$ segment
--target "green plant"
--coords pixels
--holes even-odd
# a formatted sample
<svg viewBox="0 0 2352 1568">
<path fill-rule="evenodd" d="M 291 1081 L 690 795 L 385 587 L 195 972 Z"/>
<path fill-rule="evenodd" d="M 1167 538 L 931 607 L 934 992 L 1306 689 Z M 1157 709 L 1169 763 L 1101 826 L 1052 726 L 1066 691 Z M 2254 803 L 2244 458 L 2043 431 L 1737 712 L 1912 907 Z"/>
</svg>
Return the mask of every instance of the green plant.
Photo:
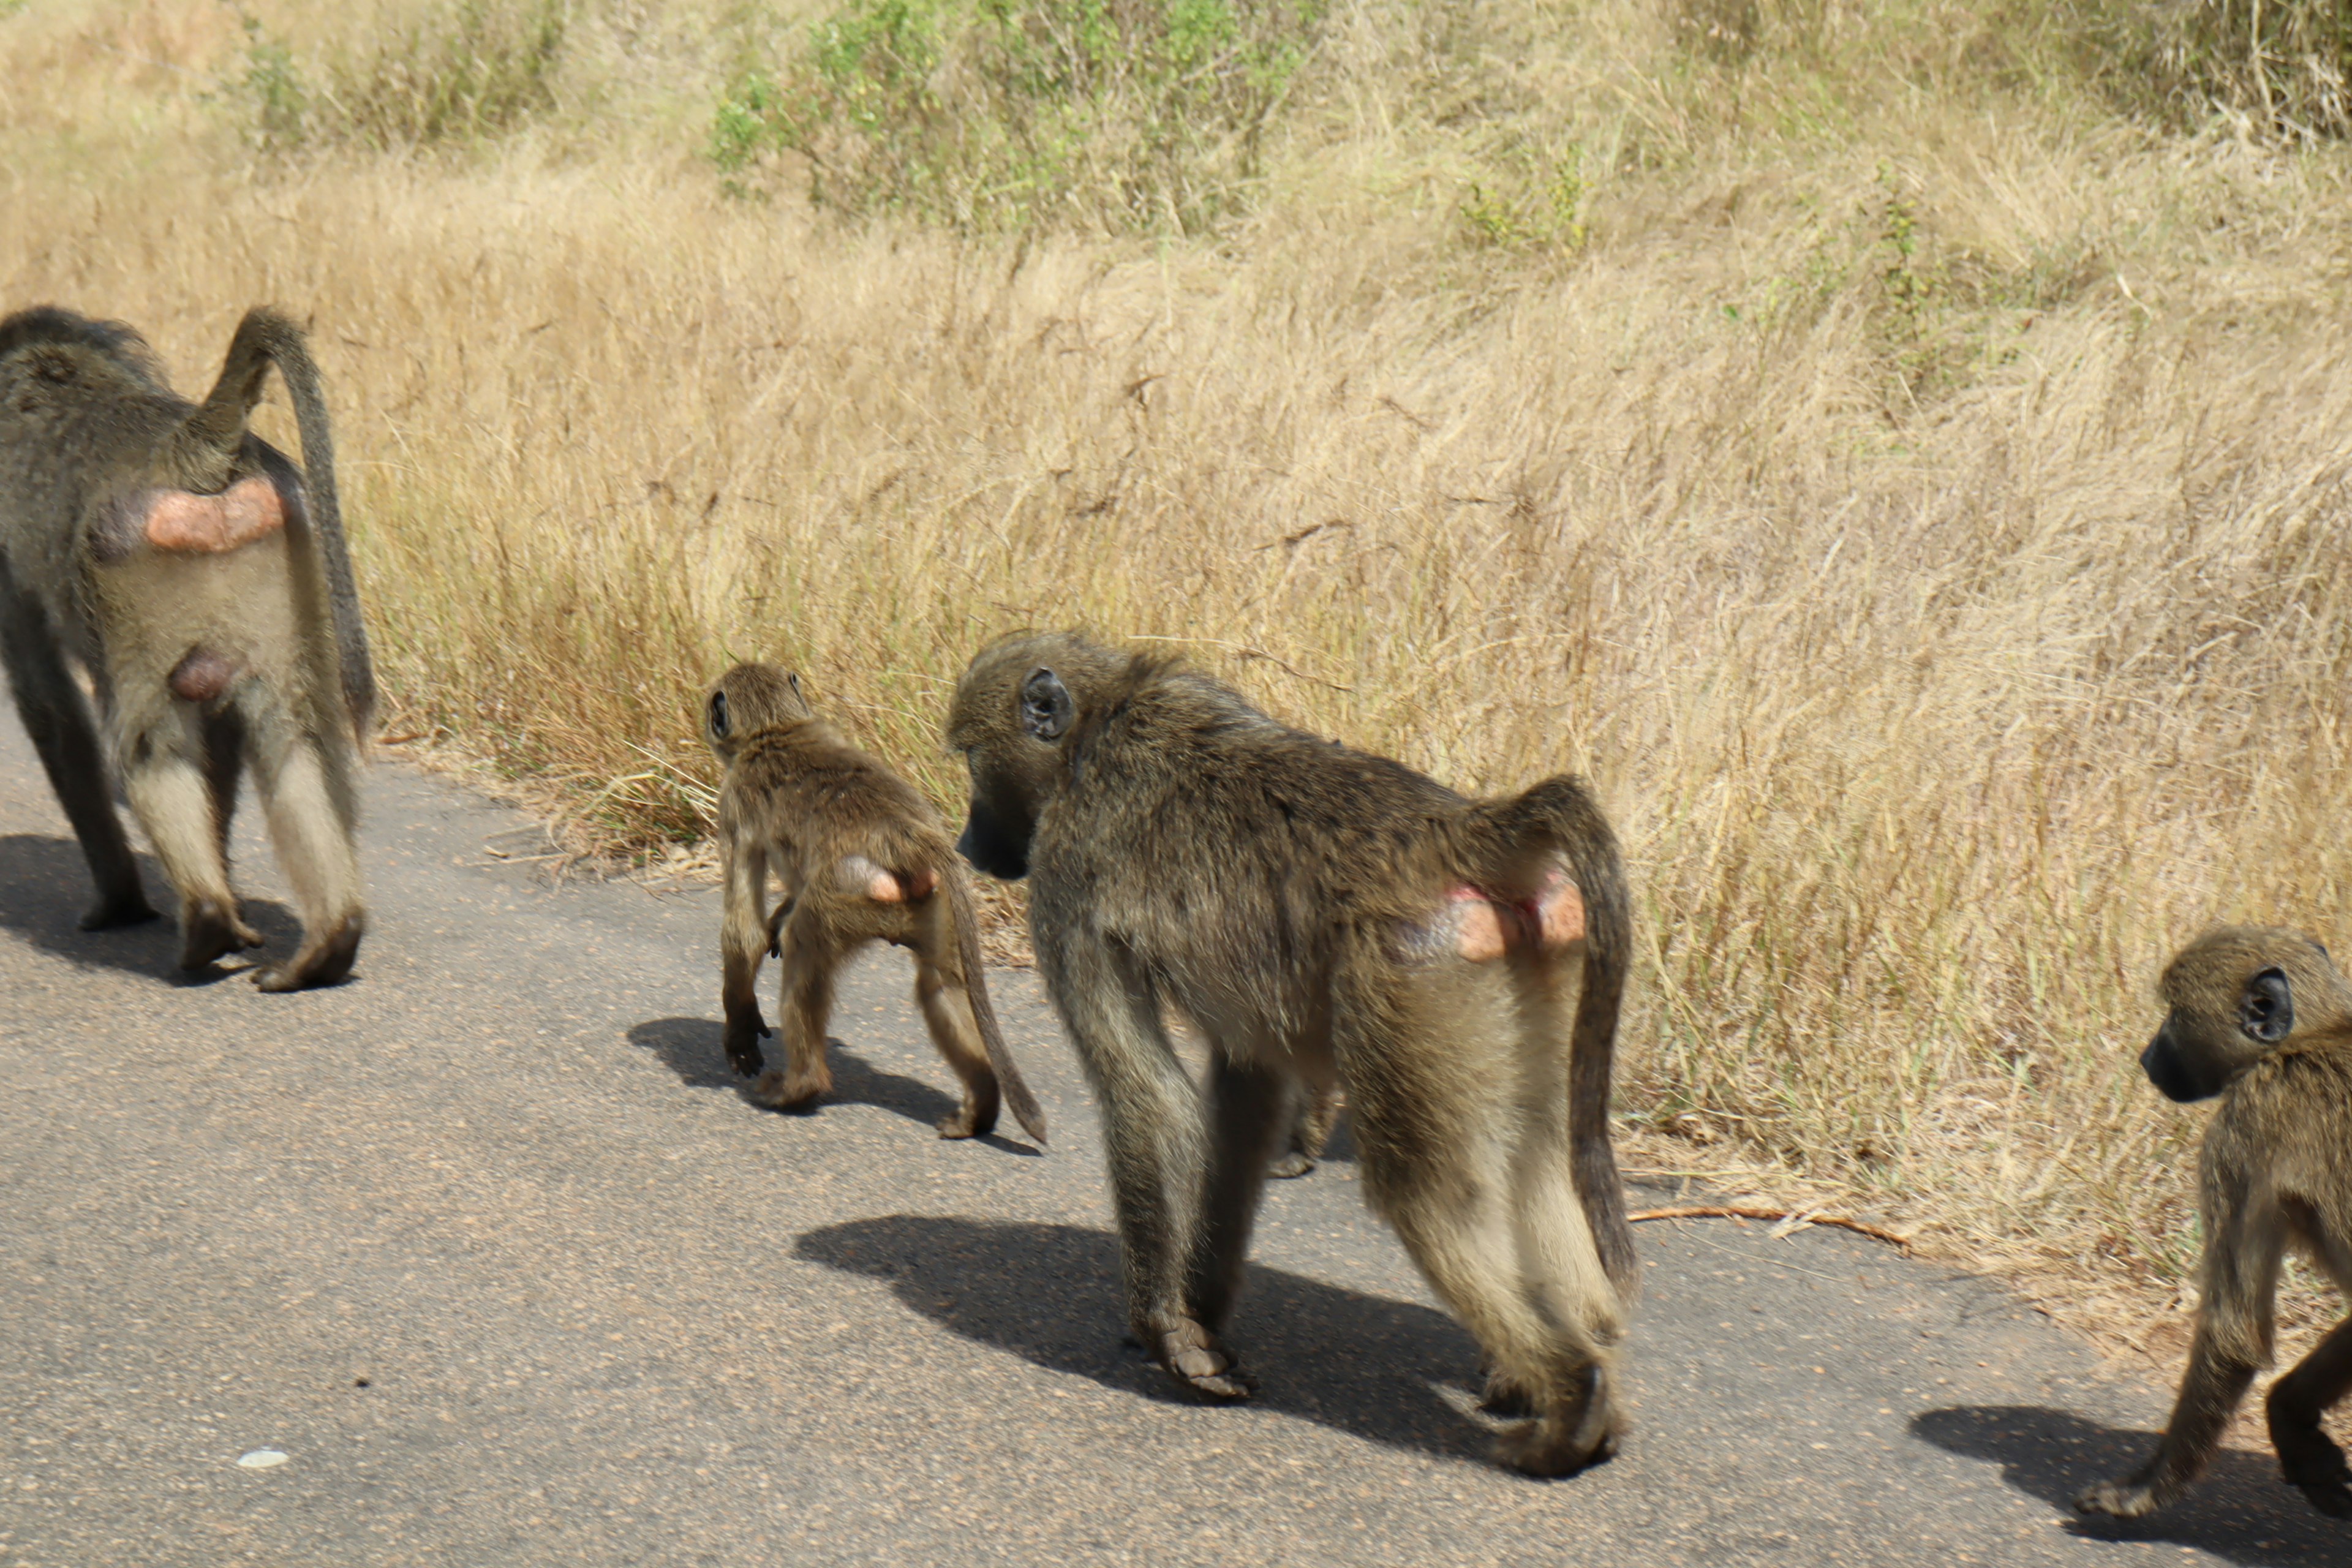
<svg viewBox="0 0 2352 1568">
<path fill-rule="evenodd" d="M 289 44 L 268 33 L 258 18 L 246 14 L 239 20 L 247 39 L 243 51 L 243 73 L 238 84 L 253 112 L 253 133 L 264 149 L 284 151 L 302 143 L 308 96 Z"/>
<path fill-rule="evenodd" d="M 1546 160 L 1522 154 L 1489 179 L 1466 183 L 1457 209 L 1474 244 L 1498 249 L 1572 252 L 1584 247 L 1590 229 L 1582 215 L 1588 191 L 1581 172 L 1581 149 L 1572 145 L 1560 155 Z"/>
<path fill-rule="evenodd" d="M 850 0 L 812 27 L 804 55 L 780 67 L 756 60 L 739 71 L 716 105 L 705 152 L 734 194 L 765 191 L 783 153 L 802 160 L 812 201 L 854 216 L 897 210 L 981 232 L 1041 224 L 1199 232 L 1246 202 L 1261 170 L 1261 137 L 1310 51 L 1323 0 Z"/>
</svg>

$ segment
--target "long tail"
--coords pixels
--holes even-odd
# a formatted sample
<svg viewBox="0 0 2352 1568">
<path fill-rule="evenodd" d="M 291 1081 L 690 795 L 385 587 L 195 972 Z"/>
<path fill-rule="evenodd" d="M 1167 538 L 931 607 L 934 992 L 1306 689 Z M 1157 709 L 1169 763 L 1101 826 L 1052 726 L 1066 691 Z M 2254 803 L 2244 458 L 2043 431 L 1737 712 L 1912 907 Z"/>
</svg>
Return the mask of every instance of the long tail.
<svg viewBox="0 0 2352 1568">
<path fill-rule="evenodd" d="M 967 878 L 958 858 L 950 854 L 940 862 L 951 904 L 961 960 L 967 980 L 969 1001 L 1004 1100 L 1024 1131 L 1041 1146 L 1047 1142 L 1045 1115 L 1007 1048 L 987 988 L 976 910 Z"/>
<path fill-rule="evenodd" d="M 1574 1182 L 1605 1271 L 1621 1293 L 1630 1297 L 1639 1281 L 1633 1238 L 1611 1138 L 1610 1116 L 1617 1027 L 1633 943 L 1631 902 L 1616 837 L 1582 779 L 1561 774 L 1538 784 L 1517 797 L 1481 804 L 1471 814 L 1487 886 L 1529 890 L 1537 863 L 1554 853 L 1565 856 L 1584 904 L 1587 948 L 1570 1043 L 1570 1126 Z"/>
<path fill-rule="evenodd" d="M 302 450 L 306 514 L 327 577 L 343 691 L 356 731 L 363 737 L 371 724 L 376 696 L 373 665 L 340 510 L 331 433 L 319 374 L 299 328 L 277 312 L 258 307 L 246 313 L 233 338 L 221 374 L 208 396 L 192 414 L 182 429 L 183 466 L 195 489 L 218 489 L 226 482 L 270 364 L 278 366 L 294 405 Z"/>
</svg>

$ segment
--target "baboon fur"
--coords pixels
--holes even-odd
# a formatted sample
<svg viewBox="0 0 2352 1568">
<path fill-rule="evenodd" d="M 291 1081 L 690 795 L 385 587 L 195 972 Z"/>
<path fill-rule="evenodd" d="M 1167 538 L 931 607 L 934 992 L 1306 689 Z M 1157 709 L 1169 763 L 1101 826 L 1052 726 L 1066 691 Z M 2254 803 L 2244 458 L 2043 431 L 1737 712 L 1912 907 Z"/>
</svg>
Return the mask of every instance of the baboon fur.
<svg viewBox="0 0 2352 1568">
<path fill-rule="evenodd" d="M 2081 1510 L 2134 1519 L 2174 1502 L 2202 1472 L 2258 1369 L 2272 1364 L 2275 1290 L 2284 1252 L 2300 1252 L 2352 1298 L 2352 991 L 2320 944 L 2292 930 L 2222 927 L 2200 936 L 2171 961 L 2159 984 L 2168 1014 L 2140 1059 L 2145 1074 L 2168 1098 L 2185 1102 L 2220 1096 L 2200 1154 L 2201 1290 L 2188 1368 L 2156 1455 L 2134 1475 L 2089 1488 L 2076 1501 Z M 2268 1430 L 2286 1480 L 2327 1515 L 2352 1519 L 2352 1469 L 2320 1426 L 2320 1415 L 2352 1391 L 2352 1319 L 2347 1319 L 2266 1394 Z"/>
<path fill-rule="evenodd" d="M 374 703 L 373 678 L 336 498 L 331 436 L 318 373 L 298 328 L 270 310 L 248 311 L 235 332 L 220 377 L 201 405 L 175 396 L 145 344 L 131 328 L 44 306 L 0 319 L 0 637 L 16 707 L 81 845 L 100 895 L 82 924 L 95 930 L 153 918 L 110 790 L 110 763 L 178 895 L 182 967 L 194 969 L 260 943 L 230 886 L 226 847 L 241 772 L 250 769 L 305 926 L 298 952 L 253 973 L 265 991 L 340 981 L 352 967 L 366 922 L 353 845 L 356 755 Z M 300 468 L 246 427 L 273 364 L 292 398 L 303 450 Z M 79 667 L 97 698 L 95 716 L 74 673 Z"/>
<path fill-rule="evenodd" d="M 706 696 L 704 737 L 725 769 L 718 810 L 724 893 L 721 941 L 725 1049 L 737 1072 L 759 1075 L 754 1093 L 763 1102 L 789 1109 L 810 1106 L 831 1089 L 826 1032 L 838 971 L 857 951 L 878 939 L 908 949 L 916 964 L 915 994 L 933 1043 L 964 1087 L 962 1107 L 938 1125 L 943 1138 L 983 1136 L 996 1126 L 1001 1094 L 1031 1138 L 1045 1142 L 1045 1117 L 1007 1050 L 990 1000 L 969 884 L 938 814 L 914 787 L 816 716 L 802 694 L 798 677 L 773 665 L 747 663 L 730 669 Z M 754 994 L 758 969 L 771 950 L 780 957 L 784 1067 L 763 1072 L 760 1038 L 769 1032 Z M 782 885 L 783 900 L 770 916 L 766 902 L 771 870 Z"/>
<path fill-rule="evenodd" d="M 1232 1310 L 1261 1187 L 1300 1094 L 1344 1085 L 1366 1194 L 1486 1352 L 1491 1404 L 1534 1413 L 1505 1436 L 1500 1457 L 1530 1473 L 1563 1475 L 1612 1453 L 1621 1424 L 1612 1389 L 1634 1259 L 1607 1125 L 1612 1050 L 1632 933 L 1615 838 L 1581 782 L 1559 776 L 1511 799 L 1470 800 L 1403 766 L 1278 724 L 1231 688 L 1165 658 L 1130 654 L 1069 634 L 1021 634 L 977 655 L 955 692 L 947 741 L 967 758 L 973 791 L 961 848 L 984 872 L 1030 880 L 1030 923 L 1040 972 L 1100 1099 L 1132 1333 L 1171 1373 L 1212 1397 L 1245 1397 L 1253 1385 L 1218 1338 Z M 1206 1085 L 1195 1088 L 1163 1027 L 1163 1007 L 1194 1026 L 1209 1045 Z"/>
</svg>

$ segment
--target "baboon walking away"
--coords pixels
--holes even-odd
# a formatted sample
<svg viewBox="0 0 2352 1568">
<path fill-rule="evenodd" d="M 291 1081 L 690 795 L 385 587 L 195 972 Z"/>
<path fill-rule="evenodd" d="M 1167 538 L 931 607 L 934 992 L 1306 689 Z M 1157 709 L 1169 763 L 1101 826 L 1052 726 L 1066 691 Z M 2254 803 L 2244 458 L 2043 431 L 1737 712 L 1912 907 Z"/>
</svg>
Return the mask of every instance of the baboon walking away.
<svg viewBox="0 0 2352 1568">
<path fill-rule="evenodd" d="M 82 847 L 100 896 L 81 924 L 95 930 L 153 918 L 110 790 L 110 763 L 177 894 L 184 969 L 261 945 L 229 883 L 226 845 L 241 773 L 250 771 L 305 927 L 296 953 L 254 972 L 261 988 L 277 992 L 339 981 L 351 970 L 366 924 L 353 842 L 356 753 L 374 704 L 372 668 L 338 507 L 330 426 L 317 371 L 299 331 L 280 315 L 256 309 L 239 322 L 218 380 L 201 405 L 175 396 L 145 343 L 128 327 L 40 307 L 0 320 L 0 640 L 16 706 Z M 289 388 L 303 449 L 300 468 L 246 428 L 273 364 Z M 94 715 L 75 670 L 96 696 Z"/>
<path fill-rule="evenodd" d="M 1554 777 L 1513 798 L 1470 800 L 1406 767 L 1278 724 L 1229 687 L 1163 658 L 1132 655 L 1071 635 L 1022 635 L 992 644 L 973 660 L 955 693 L 947 740 L 967 758 L 973 793 L 961 847 L 975 866 L 1000 878 L 1029 878 L 1032 932 L 1040 970 L 1101 1101 L 1131 1331 L 1171 1373 L 1213 1397 L 1244 1397 L 1253 1386 L 1218 1337 L 1232 1311 L 1263 1182 L 1302 1096 L 1343 1084 L 1367 1196 L 1485 1352 L 1489 1405 L 1534 1415 L 1505 1435 L 1501 1457 L 1529 1473 L 1563 1475 L 1612 1453 L 1621 1426 L 1613 1389 L 1634 1260 L 1607 1122 L 1614 1037 L 1632 936 L 1615 837 L 1580 780 Z M 1170 1042 L 1162 1009 L 1184 1017 L 1209 1044 L 1206 1084 L 1197 1089 Z"/>
<path fill-rule="evenodd" d="M 770 664 L 741 664 L 730 670 L 708 694 L 703 713 L 705 738 L 725 770 L 719 805 L 719 837 L 724 887 L 721 945 L 725 1050 L 737 1072 L 760 1075 L 754 1093 L 765 1103 L 790 1108 L 810 1105 L 831 1089 L 826 1032 L 838 971 L 858 950 L 877 940 L 907 948 L 916 963 L 916 999 L 937 1049 L 963 1083 L 964 1100 L 959 1111 L 939 1124 L 941 1137 L 986 1135 L 996 1124 L 1001 1093 L 1029 1136 L 1045 1143 L 1045 1118 L 1005 1046 L 990 1001 L 969 883 L 937 813 L 915 788 L 817 717 L 803 697 L 798 677 Z M 754 994 L 758 969 L 769 951 L 780 956 L 784 1065 L 764 1072 L 760 1040 L 768 1031 Z M 784 899 L 769 916 L 765 900 L 772 869 L 782 885 Z"/>
</svg>

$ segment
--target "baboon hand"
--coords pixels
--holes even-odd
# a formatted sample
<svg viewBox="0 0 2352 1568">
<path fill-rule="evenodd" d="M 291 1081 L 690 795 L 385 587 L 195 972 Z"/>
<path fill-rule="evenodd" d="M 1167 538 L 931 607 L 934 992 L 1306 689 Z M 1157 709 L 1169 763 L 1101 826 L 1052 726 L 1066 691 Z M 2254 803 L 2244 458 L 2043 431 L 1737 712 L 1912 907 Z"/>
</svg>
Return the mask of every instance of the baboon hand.
<svg viewBox="0 0 2352 1568">
<path fill-rule="evenodd" d="M 2137 1519 L 2156 1510 L 2166 1501 L 2143 1475 L 2099 1483 L 2085 1489 L 2074 1500 L 2077 1512 L 2103 1514 L 2121 1519 Z"/>
<path fill-rule="evenodd" d="M 761 1072 L 764 1063 L 760 1041 L 771 1034 L 758 1005 L 754 1004 L 740 1012 L 730 1010 L 723 1036 L 724 1049 L 730 1067 L 739 1076 L 754 1077 Z"/>
<path fill-rule="evenodd" d="M 1256 1391 L 1255 1380 L 1244 1372 L 1201 1324 L 1188 1321 L 1155 1336 L 1161 1364 L 1171 1373 L 1214 1400 L 1244 1401 Z"/>
<path fill-rule="evenodd" d="M 2278 1450 L 2284 1479 L 2298 1489 L 2315 1508 L 2333 1518 L 2352 1518 L 2352 1470 L 2340 1448 L 2315 1426 L 2288 1436 L 2273 1430 L 2274 1447 Z"/>
</svg>

